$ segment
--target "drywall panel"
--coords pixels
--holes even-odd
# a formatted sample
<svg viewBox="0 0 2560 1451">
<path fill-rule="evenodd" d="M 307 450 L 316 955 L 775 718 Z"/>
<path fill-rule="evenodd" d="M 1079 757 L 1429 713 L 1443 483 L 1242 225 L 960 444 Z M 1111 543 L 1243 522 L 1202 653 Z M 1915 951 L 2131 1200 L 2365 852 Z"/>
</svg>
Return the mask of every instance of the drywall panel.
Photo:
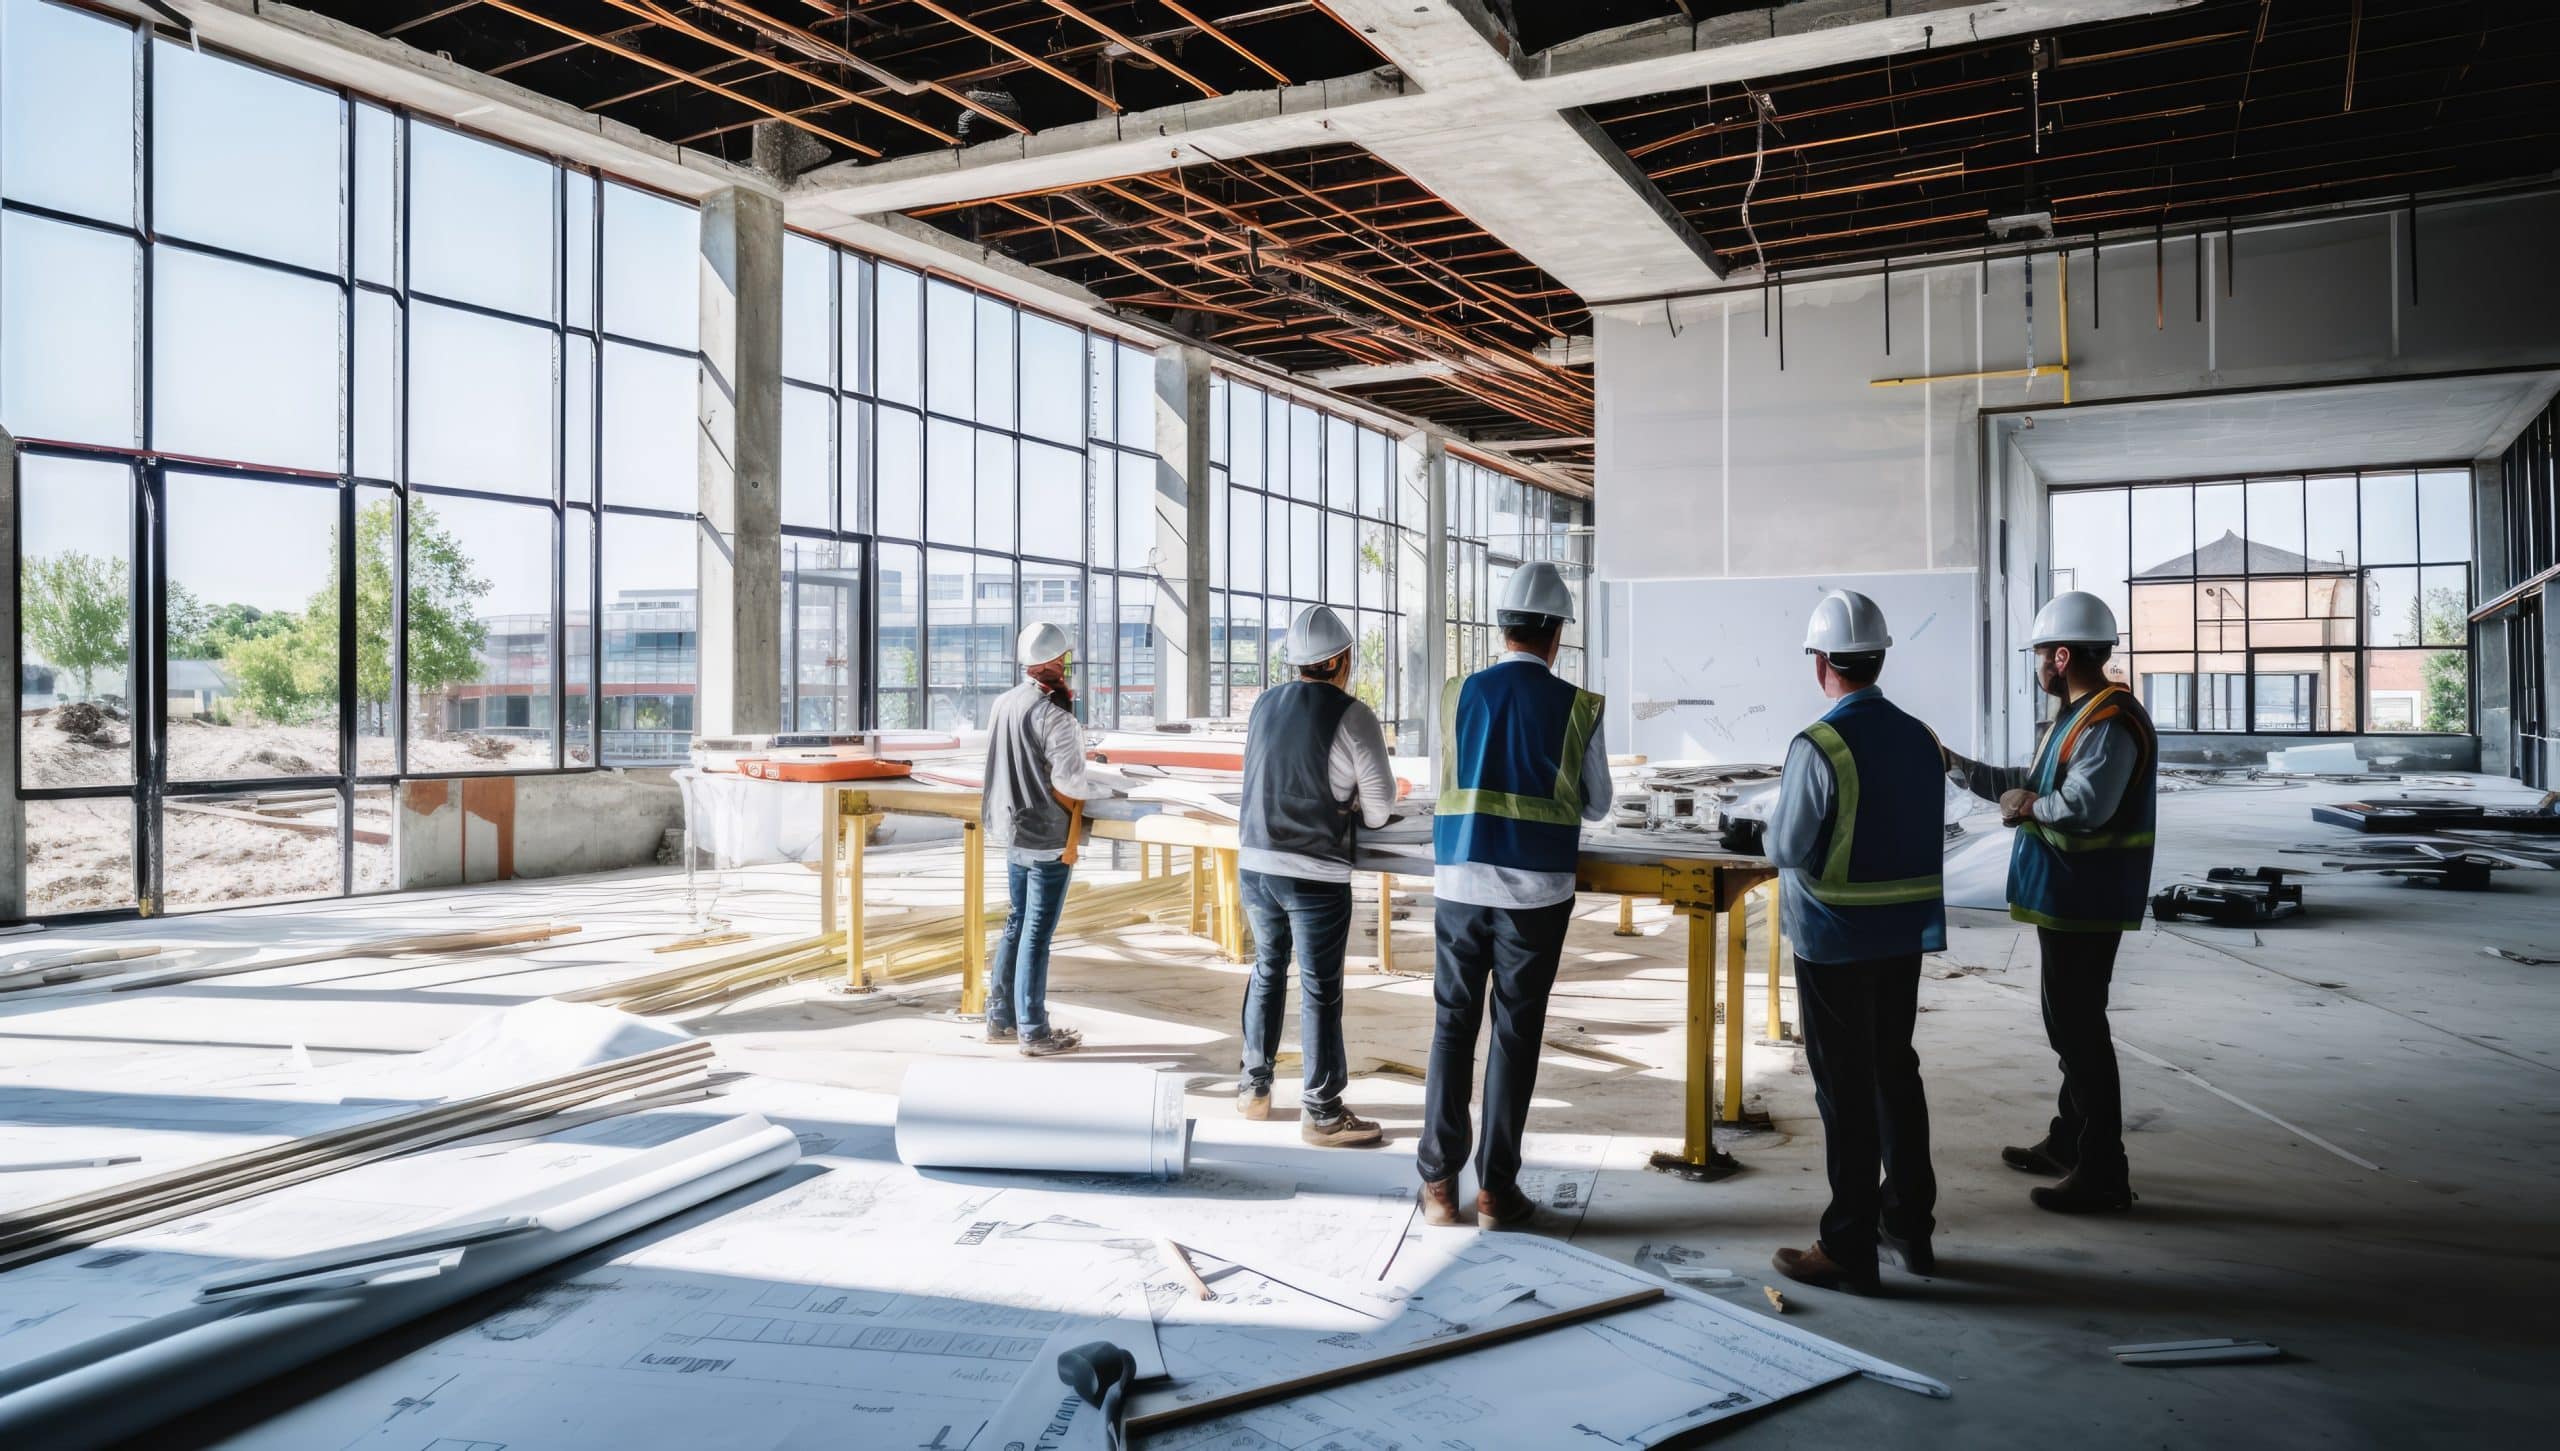
<svg viewBox="0 0 2560 1451">
<path fill-rule="evenodd" d="M 1612 622 L 1620 648 L 1604 689 L 1610 695 L 1609 735 L 1612 751 L 1636 751 L 1658 759 L 1779 762 L 1790 738 L 1827 708 L 1801 646 L 1807 617 L 1826 591 L 1841 587 L 1866 593 L 1882 606 L 1895 640 L 1881 684 L 1890 697 L 1928 723 L 1959 751 L 1972 749 L 1978 627 L 1972 570 L 1747 579 L 1634 582 L 1614 589 L 1626 611 Z"/>
</svg>

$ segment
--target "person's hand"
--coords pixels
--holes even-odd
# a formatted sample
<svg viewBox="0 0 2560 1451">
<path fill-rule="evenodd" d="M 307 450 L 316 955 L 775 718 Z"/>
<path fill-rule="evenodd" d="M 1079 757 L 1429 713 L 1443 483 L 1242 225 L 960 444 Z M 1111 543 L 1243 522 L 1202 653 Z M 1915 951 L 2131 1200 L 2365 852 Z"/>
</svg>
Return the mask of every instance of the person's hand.
<svg viewBox="0 0 2560 1451">
<path fill-rule="evenodd" d="M 2030 819 L 2033 805 L 2038 798 L 2037 792 L 2024 788 L 2016 788 L 2003 793 L 1998 802 L 2003 825 L 2015 826 Z"/>
</svg>

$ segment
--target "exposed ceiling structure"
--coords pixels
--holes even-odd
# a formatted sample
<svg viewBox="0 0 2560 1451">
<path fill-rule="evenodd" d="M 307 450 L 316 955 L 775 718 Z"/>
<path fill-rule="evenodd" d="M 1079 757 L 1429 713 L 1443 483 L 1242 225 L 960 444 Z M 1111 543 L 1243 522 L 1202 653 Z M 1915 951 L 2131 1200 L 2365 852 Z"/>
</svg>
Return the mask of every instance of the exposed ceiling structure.
<svg viewBox="0 0 2560 1451">
<path fill-rule="evenodd" d="M 2313 4 L 2215 0 L 2188 9 L 1924 51 L 1593 108 L 1607 132 L 1731 267 L 1780 269 L 1904 257 L 1986 243 L 1995 220 L 2047 212 L 2059 235 L 2212 221 L 2336 201 L 2364 201 L 2553 174 L 2560 161 L 2560 8 L 2543 0 L 2344 0 Z"/>
<path fill-rule="evenodd" d="M 1315 0 L 454 0 L 308 0 L 306 7 L 622 122 L 669 141 L 745 161 L 758 122 L 778 122 L 808 141 L 795 158 L 801 166 L 929 151 L 1248 90 L 1354 73 L 1381 64 L 1378 54 Z"/>
<path fill-rule="evenodd" d="M 1344 391 L 1495 440 L 1564 439 L 1551 462 L 1587 462 L 1592 413 L 1590 373 L 1564 363 L 1565 338 L 1589 325 L 1581 300 L 1419 184 L 1358 147 L 1341 146 L 1203 164 L 1089 185 L 920 210 L 917 215 L 964 238 L 1073 280 L 1117 306 L 1155 316 L 1173 329 L 1300 373 L 1359 367 L 1336 384 Z"/>
</svg>

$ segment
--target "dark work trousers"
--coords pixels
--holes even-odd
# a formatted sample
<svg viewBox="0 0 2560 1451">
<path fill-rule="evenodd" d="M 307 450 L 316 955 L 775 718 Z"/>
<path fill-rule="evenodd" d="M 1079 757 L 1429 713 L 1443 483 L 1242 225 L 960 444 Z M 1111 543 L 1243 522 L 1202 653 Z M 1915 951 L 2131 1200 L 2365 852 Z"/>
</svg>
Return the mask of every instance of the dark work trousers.
<svg viewBox="0 0 2560 1451">
<path fill-rule="evenodd" d="M 1256 961 L 1244 1000 L 1242 1074 L 1245 1094 L 1269 1095 L 1283 1027 L 1293 944 L 1298 965 L 1301 1001 L 1302 1117 L 1324 1123 L 1340 1117 L 1347 1073 L 1342 1014 L 1344 962 L 1353 904 L 1351 885 L 1243 870 L 1239 874 L 1241 895 L 1256 939 Z"/>
<path fill-rule="evenodd" d="M 1930 1159 L 1928 1114 L 1918 1055 L 1913 1046 L 1921 956 L 1913 955 L 1829 965 L 1794 957 L 1808 1062 L 1823 1127 L 1830 1200 L 1820 1219 L 1820 1242 L 1830 1259 L 1856 1272 L 1871 1271 L 1877 1263 L 1879 1223 L 1902 1239 L 1925 1237 L 1932 1232 L 1936 1186 Z"/>
<path fill-rule="evenodd" d="M 1573 906 L 1571 898 L 1550 906 L 1517 909 L 1439 901 L 1435 908 L 1435 1030 L 1428 1064 L 1423 1132 L 1417 1148 L 1418 1167 L 1424 1180 L 1454 1179 L 1469 1155 L 1475 1048 L 1489 1002 L 1494 1025 L 1484 1079 L 1482 1136 L 1475 1160 L 1480 1188 L 1516 1186 L 1526 1114 L 1533 1095 L 1547 1008 Z"/>
<path fill-rule="evenodd" d="M 2123 1139 L 2120 1077 L 2106 1012 L 2113 968 L 2122 937 L 2122 932 L 2068 932 L 2039 927 L 2037 932 L 2041 955 L 2041 1003 L 2048 1040 L 2060 1059 L 2063 1080 L 2046 1141 L 2049 1153 L 2076 1173 L 2082 1183 L 2105 1190 L 2125 1186 L 2129 1175 Z"/>
</svg>

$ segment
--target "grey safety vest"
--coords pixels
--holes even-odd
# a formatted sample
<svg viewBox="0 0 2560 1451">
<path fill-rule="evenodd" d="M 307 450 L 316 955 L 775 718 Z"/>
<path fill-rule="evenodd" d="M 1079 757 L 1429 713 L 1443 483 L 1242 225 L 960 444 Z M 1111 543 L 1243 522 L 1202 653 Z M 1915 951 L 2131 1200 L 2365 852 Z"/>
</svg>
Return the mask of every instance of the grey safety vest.
<svg viewBox="0 0 2560 1451">
<path fill-rule="evenodd" d="M 990 716 L 988 749 L 982 791 L 982 824 L 992 843 L 1033 850 L 1057 850 L 1067 844 L 1069 814 L 1053 795 L 1050 769 L 1041 732 L 1042 712 L 1056 709 L 1036 683 L 1027 679 L 997 699 Z"/>
<path fill-rule="evenodd" d="M 1245 848 L 1350 864 L 1354 821 L 1348 802 L 1335 799 L 1330 782 L 1330 757 L 1336 734 L 1354 698 L 1330 684 L 1300 680 L 1269 689 L 1256 702 L 1248 724 L 1240 821 L 1240 843 Z"/>
</svg>

